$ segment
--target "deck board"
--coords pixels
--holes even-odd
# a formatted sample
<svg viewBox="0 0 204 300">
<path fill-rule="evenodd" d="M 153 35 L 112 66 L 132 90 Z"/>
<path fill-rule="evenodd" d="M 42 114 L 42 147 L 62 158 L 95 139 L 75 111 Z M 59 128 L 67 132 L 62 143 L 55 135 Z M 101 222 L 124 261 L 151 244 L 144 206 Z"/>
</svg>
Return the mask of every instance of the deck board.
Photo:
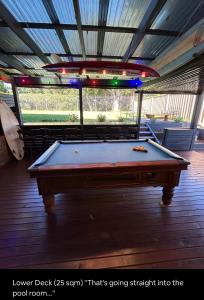
<svg viewBox="0 0 204 300">
<path fill-rule="evenodd" d="M 44 211 L 42 200 L 38 193 L 36 180 L 30 178 L 26 168 L 32 163 L 25 159 L 21 161 L 12 161 L 0 169 L 0 268 L 130 268 L 141 269 L 150 268 L 154 269 L 163 268 L 204 268 L 204 151 L 191 151 L 189 152 L 179 152 L 179 155 L 186 157 L 191 163 L 188 170 L 182 172 L 179 186 L 175 190 L 172 206 L 162 209 L 158 204 L 161 198 L 162 192 L 161 188 L 144 187 L 118 188 L 98 190 L 73 190 L 68 194 L 60 194 L 56 196 L 56 216 L 48 217 Z"/>
</svg>

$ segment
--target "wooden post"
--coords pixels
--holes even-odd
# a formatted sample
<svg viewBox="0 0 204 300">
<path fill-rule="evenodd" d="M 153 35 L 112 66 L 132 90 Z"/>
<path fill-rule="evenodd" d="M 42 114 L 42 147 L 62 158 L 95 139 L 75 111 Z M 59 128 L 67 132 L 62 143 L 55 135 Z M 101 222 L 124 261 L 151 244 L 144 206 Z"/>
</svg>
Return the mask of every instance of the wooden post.
<svg viewBox="0 0 204 300">
<path fill-rule="evenodd" d="M 18 93 L 14 80 L 12 80 L 11 86 L 12 84 L 12 89 L 14 100 L 16 112 L 16 116 L 18 120 L 20 125 L 22 125 L 23 124 L 21 110 L 19 104 L 19 97 Z"/>
<path fill-rule="evenodd" d="M 81 137 L 83 140 L 84 135 L 83 128 L 83 98 L 82 85 L 80 85 L 79 90 L 79 101 L 80 113 L 80 117 L 81 133 Z"/>
<path fill-rule="evenodd" d="M 143 95 L 143 91 L 140 91 L 138 95 L 138 100 L 137 115 L 137 124 L 138 128 L 137 133 L 137 139 L 139 139 L 140 126 L 141 122 L 141 113 L 142 105 Z"/>
<path fill-rule="evenodd" d="M 203 107 L 204 95 L 204 91 L 203 89 L 202 93 L 201 93 L 197 95 L 195 104 L 193 114 L 191 121 L 190 127 L 191 129 L 195 129 L 195 132 L 193 136 L 191 144 L 191 148 L 189 149 L 193 149 L 194 144 L 196 135 L 197 127 L 201 111 L 202 107 Z"/>
<path fill-rule="evenodd" d="M 153 97 L 151 97 L 150 108 L 150 114 L 152 114 L 153 101 L 154 101 Z"/>
</svg>

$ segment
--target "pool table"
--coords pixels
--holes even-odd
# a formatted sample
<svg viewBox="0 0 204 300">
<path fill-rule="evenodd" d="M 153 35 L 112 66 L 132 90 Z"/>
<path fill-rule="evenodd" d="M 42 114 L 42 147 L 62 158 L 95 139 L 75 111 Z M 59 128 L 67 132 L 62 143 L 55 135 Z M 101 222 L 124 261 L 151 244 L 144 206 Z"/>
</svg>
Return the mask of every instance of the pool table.
<svg viewBox="0 0 204 300">
<path fill-rule="evenodd" d="M 170 205 L 173 194 L 174 187 L 179 185 L 179 181 L 181 170 L 185 170 L 190 163 L 188 161 L 153 141 L 149 139 L 147 140 L 128 140 L 106 141 L 57 141 L 32 164 L 28 170 L 31 177 L 37 178 L 39 194 L 42 196 L 46 212 L 50 213 L 54 212 L 55 206 L 54 195 L 58 193 L 64 193 L 73 188 L 95 188 L 114 187 L 137 186 L 163 186 L 163 192 L 161 204 L 163 206 Z M 132 151 L 135 146 L 143 146 L 148 152 Z"/>
</svg>

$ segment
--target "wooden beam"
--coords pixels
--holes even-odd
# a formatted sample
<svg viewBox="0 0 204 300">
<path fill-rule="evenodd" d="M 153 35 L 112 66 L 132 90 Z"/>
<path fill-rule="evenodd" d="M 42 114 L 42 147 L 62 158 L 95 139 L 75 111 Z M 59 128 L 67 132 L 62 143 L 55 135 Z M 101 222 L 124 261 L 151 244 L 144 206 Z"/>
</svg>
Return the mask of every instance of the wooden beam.
<svg viewBox="0 0 204 300">
<path fill-rule="evenodd" d="M 77 28 L 79 36 L 83 59 L 86 59 L 86 55 L 84 39 L 83 34 L 81 22 L 81 18 L 79 5 L 78 0 L 73 0 L 73 2 L 75 14 L 76 19 L 77 23 Z"/>
<path fill-rule="evenodd" d="M 194 129 L 194 134 L 192 140 L 190 150 L 194 149 L 194 146 L 197 133 L 197 128 L 200 115 L 201 111 L 202 107 L 203 109 L 204 95 L 204 90 L 198 95 L 197 95 L 193 113 L 190 126 L 191 129 Z"/>
<path fill-rule="evenodd" d="M 122 59 L 122 56 L 111 56 L 105 55 L 101 56 L 97 55 L 86 55 L 87 58 L 96 58 L 113 59 Z M 5 54 L 10 55 L 16 55 L 29 56 L 33 56 L 37 55 L 35 53 L 23 52 L 8 52 Z M 144 60 L 151 61 L 155 59 L 154 57 L 143 57 L 137 56 L 139 57 L 132 57 L 129 59 L 134 60 Z M 67 57 L 67 54 L 61 53 L 56 53 L 57 56 L 62 57 Z M 82 58 L 82 55 L 80 54 L 71 54 L 72 57 L 81 58 Z M 53 53 L 44 53 L 44 55 L 49 56 L 53 55 L 51 54 Z"/>
<path fill-rule="evenodd" d="M 43 23 L 23 22 L 18 22 L 18 24 L 21 28 L 52 29 L 57 30 L 55 29 L 68 30 L 76 30 L 78 29 L 76 24 L 64 24 L 60 23 L 60 24 L 52 22 L 53 23 Z M 94 31 L 98 32 L 102 31 L 109 32 L 130 33 L 134 34 L 137 33 L 138 29 L 139 28 L 123 27 L 107 26 L 85 25 L 81 25 L 81 29 L 84 31 Z M 149 28 L 145 29 L 145 34 L 152 35 L 170 36 L 177 37 L 183 34 L 181 33 L 183 32 L 168 30 L 156 29 L 152 29 Z M 0 22 L 0 27 L 8 27 L 8 26 L 4 21 Z"/>
<path fill-rule="evenodd" d="M 140 128 L 141 120 L 142 103 L 143 99 L 143 91 L 139 91 L 138 98 L 137 114 L 137 122 L 136 120 L 137 124 L 135 125 L 139 126 L 137 128 L 137 139 L 139 139 Z"/>
<path fill-rule="evenodd" d="M 83 122 L 84 124 L 83 119 L 83 94 L 82 87 L 80 84 L 79 91 L 79 101 L 80 115 L 80 125 L 83 126 Z"/>
<path fill-rule="evenodd" d="M 127 61 L 133 54 L 139 45 L 143 38 L 145 34 L 145 30 L 150 27 L 158 15 L 167 0 L 152 0 L 148 8 L 147 9 L 145 14 L 142 20 L 136 33 L 135 33 L 129 46 L 127 49 L 123 58 L 123 61 Z"/>
<path fill-rule="evenodd" d="M 101 0 L 99 3 L 99 14 L 98 25 L 105 28 L 107 22 L 107 18 L 109 5 L 109 0 Z M 98 56 L 102 56 L 104 43 L 105 35 L 105 30 L 102 30 L 98 32 L 97 47 L 97 54 Z"/>
<path fill-rule="evenodd" d="M 46 10 L 52 22 L 53 23 L 59 25 L 60 23 L 60 22 L 55 9 L 52 1 L 48 0 L 43 0 L 43 3 Z M 65 36 L 63 30 L 63 29 L 56 27 L 55 30 L 61 43 L 63 48 L 64 48 L 65 53 L 67 54 L 70 61 L 73 61 L 72 57 L 70 57 L 71 52 Z"/>
<path fill-rule="evenodd" d="M 190 128 L 195 129 L 197 128 L 199 118 L 201 110 L 202 106 L 203 108 L 204 94 L 204 90 L 201 94 L 197 95 L 196 99 L 196 103 L 195 104 L 192 118 Z"/>
</svg>

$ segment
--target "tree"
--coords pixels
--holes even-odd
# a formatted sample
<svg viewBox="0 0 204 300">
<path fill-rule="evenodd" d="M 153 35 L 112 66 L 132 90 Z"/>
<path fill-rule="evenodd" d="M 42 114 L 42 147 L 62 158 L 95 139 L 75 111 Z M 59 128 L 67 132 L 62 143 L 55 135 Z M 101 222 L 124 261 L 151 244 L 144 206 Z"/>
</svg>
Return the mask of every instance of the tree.
<svg viewBox="0 0 204 300">
<path fill-rule="evenodd" d="M 5 93 L 7 92 L 7 90 L 3 82 L 1 80 L 0 83 L 0 92 Z"/>
</svg>

